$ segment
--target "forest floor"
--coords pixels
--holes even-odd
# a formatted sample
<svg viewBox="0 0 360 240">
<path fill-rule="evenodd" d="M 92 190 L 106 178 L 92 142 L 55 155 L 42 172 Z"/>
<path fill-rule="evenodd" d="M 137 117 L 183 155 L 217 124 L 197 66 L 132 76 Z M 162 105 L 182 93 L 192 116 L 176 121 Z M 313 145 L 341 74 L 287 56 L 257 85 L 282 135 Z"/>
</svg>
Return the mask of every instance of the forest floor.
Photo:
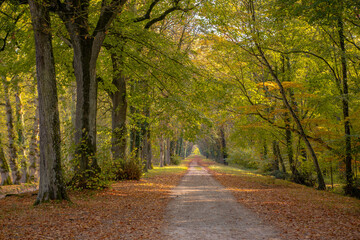
<svg viewBox="0 0 360 240">
<path fill-rule="evenodd" d="M 69 191 L 72 203 L 64 202 L 54 202 L 33 206 L 36 196 L 32 193 L 18 194 L 0 199 L 0 239 L 159 239 L 167 239 L 168 231 L 171 227 L 171 213 L 170 209 L 175 197 L 173 189 L 179 184 L 186 171 L 185 166 L 179 171 L 174 171 L 170 168 L 152 170 L 141 181 L 124 181 L 115 183 L 108 189 L 93 191 Z M 234 198 L 252 214 L 249 218 L 258 219 L 278 230 L 282 239 L 360 239 L 360 200 L 310 188 L 287 182 L 216 164 L 214 162 L 196 157 L 191 158 L 205 168 L 229 191 L 233 194 Z M 194 169 L 200 171 L 200 166 Z M 0 189 L 4 193 L 4 186 Z M 191 211 L 188 216 L 193 216 Z"/>
<path fill-rule="evenodd" d="M 163 170 L 159 169 L 153 170 L 139 181 L 123 181 L 114 183 L 110 188 L 102 190 L 76 191 L 69 191 L 69 195 L 72 202 L 54 202 L 33 206 L 37 195 L 33 192 L 14 195 L 0 199 L 0 239 L 115 239 L 161 239 L 161 228 L 164 224 L 163 219 L 165 208 L 169 201 L 170 192 L 179 182 L 188 167 L 182 166 L 173 168 L 170 166 Z M 6 187 L 2 187 L 2 192 L 7 194 Z M 19 192 L 17 187 L 15 193 Z"/>
<path fill-rule="evenodd" d="M 328 240 L 333 239 L 356 240 L 360 240 L 360 200 L 324 191 L 319 191 L 315 189 L 292 183 L 287 181 L 275 179 L 269 176 L 264 176 L 239 169 L 220 165 L 212 161 L 203 159 L 200 164 L 208 169 L 215 179 L 231 191 L 239 203 L 251 210 L 266 222 L 281 230 L 283 239 L 295 239 Z"/>
</svg>

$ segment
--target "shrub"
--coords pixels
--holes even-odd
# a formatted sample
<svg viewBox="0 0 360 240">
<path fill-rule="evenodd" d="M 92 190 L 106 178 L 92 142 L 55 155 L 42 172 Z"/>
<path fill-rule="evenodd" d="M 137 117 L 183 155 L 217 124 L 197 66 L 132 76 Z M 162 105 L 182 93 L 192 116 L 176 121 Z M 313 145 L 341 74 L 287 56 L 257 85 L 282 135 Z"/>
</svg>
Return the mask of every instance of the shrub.
<svg viewBox="0 0 360 240">
<path fill-rule="evenodd" d="M 248 152 L 240 150 L 236 150 L 231 153 L 229 158 L 225 160 L 227 161 L 227 162 L 235 164 L 248 169 L 258 169 L 259 167 L 259 165 L 255 158 Z"/>
<path fill-rule="evenodd" d="M 131 159 L 123 160 L 118 160 L 115 164 L 115 180 L 140 180 L 141 177 L 143 172 L 143 165 L 140 160 L 139 160 L 135 158 L 129 158 Z"/>
<path fill-rule="evenodd" d="M 261 172 L 266 173 L 272 172 L 273 170 L 273 164 L 268 162 L 264 162 L 261 167 Z"/>
<path fill-rule="evenodd" d="M 277 179 L 282 179 L 284 180 L 288 178 L 288 174 L 279 170 L 276 170 L 272 172 L 271 175 L 273 176 Z"/>
<path fill-rule="evenodd" d="M 182 158 L 180 156 L 176 155 L 174 156 L 172 156 L 171 159 L 171 164 L 174 165 L 180 165 Z"/>
</svg>

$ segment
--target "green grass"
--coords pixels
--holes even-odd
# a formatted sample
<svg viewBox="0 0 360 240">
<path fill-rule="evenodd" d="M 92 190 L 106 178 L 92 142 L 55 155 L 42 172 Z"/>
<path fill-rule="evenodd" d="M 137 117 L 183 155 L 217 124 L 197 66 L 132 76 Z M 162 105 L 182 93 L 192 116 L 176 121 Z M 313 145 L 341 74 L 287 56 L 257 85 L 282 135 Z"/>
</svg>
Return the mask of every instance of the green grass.
<svg viewBox="0 0 360 240">
<path fill-rule="evenodd" d="M 147 172 L 143 175 L 143 178 L 149 178 L 164 175 L 177 174 L 185 172 L 188 168 L 187 165 L 189 161 L 190 160 L 186 159 L 180 162 L 182 163 L 179 165 L 173 165 L 162 167 L 156 166 L 152 169 Z"/>
<path fill-rule="evenodd" d="M 267 176 L 257 173 L 256 174 L 256 170 L 240 169 L 242 168 L 231 166 L 227 166 L 220 164 L 217 163 L 211 160 L 205 159 L 203 161 L 215 165 L 210 165 L 209 168 L 210 169 L 216 172 L 228 174 L 245 177 L 247 178 L 251 178 L 251 181 L 257 182 L 265 184 L 274 184 L 286 186 L 287 186 L 293 183 L 290 182 L 285 180 L 277 179 L 276 179 L 272 176 Z"/>
</svg>

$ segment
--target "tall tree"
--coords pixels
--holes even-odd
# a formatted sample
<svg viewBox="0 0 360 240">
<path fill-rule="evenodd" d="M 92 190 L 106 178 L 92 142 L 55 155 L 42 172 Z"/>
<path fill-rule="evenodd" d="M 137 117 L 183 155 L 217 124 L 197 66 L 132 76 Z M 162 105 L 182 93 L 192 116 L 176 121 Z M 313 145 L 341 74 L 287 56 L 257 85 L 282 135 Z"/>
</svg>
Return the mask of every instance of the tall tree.
<svg viewBox="0 0 360 240">
<path fill-rule="evenodd" d="M 38 144 L 39 130 L 39 111 L 37 98 L 34 102 L 36 107 L 34 119 L 32 132 L 29 145 L 29 180 L 33 182 L 35 182 L 38 180 L 36 176 L 37 176 L 37 172 L 39 168 L 38 164 L 39 158 Z"/>
<path fill-rule="evenodd" d="M 40 175 L 39 192 L 35 204 L 39 204 L 51 200 L 69 200 L 68 196 L 66 192 L 62 174 L 60 146 L 61 142 L 60 135 L 60 126 L 55 68 L 53 53 L 51 28 L 50 19 L 50 14 L 48 9 L 44 4 L 33 0 L 29 0 L 30 9 L 35 40 L 36 58 L 37 83 L 38 87 L 39 103 L 40 135 Z"/>
<path fill-rule="evenodd" d="M 10 168 L 6 158 L 5 155 L 2 143 L 1 134 L 0 136 L 0 174 L 1 180 L 0 185 L 11 185 L 12 183 L 12 181 L 9 172 L 10 174 Z"/>
<path fill-rule="evenodd" d="M 2 76 L 2 81 L 4 89 L 5 102 L 7 123 L 8 136 L 9 146 L 10 166 L 12 173 L 12 180 L 14 184 L 18 184 L 20 183 L 21 175 L 18 162 L 18 151 L 16 143 L 15 134 L 13 115 L 12 107 L 11 105 L 9 93 L 9 83 L 5 76 Z"/>
<path fill-rule="evenodd" d="M 21 98 L 21 92 L 19 84 L 19 80 L 20 79 L 16 78 L 14 83 L 14 87 L 15 93 L 14 92 L 16 106 L 15 117 L 15 124 L 17 132 L 17 142 L 19 153 L 19 160 L 21 164 L 21 179 L 20 181 L 24 183 L 29 181 L 28 165 L 26 153 L 25 148 L 25 142 L 24 123 L 23 108 Z"/>
<path fill-rule="evenodd" d="M 50 9 L 56 12 L 63 22 L 70 37 L 70 42 L 74 52 L 73 60 L 73 64 L 77 87 L 76 115 L 75 128 L 75 143 L 77 148 L 75 152 L 78 162 L 77 171 L 73 179 L 72 183 L 78 187 L 82 188 L 86 188 L 90 187 L 89 182 L 91 180 L 90 176 L 96 174 L 100 171 L 95 154 L 96 152 L 96 133 L 97 98 L 98 84 L 96 74 L 96 64 L 101 48 L 106 36 L 108 29 L 118 13 L 121 12 L 123 6 L 127 0 L 115 0 L 109 1 L 103 0 L 101 4 L 101 8 L 94 13 L 90 9 L 90 0 L 82 1 L 72 1 L 70 0 L 63 3 L 59 1 L 50 1 Z M 95 24 L 90 21 L 92 17 L 96 18 L 93 14 L 99 14 L 97 22 Z M 91 29 L 94 24 L 95 28 Z"/>
</svg>

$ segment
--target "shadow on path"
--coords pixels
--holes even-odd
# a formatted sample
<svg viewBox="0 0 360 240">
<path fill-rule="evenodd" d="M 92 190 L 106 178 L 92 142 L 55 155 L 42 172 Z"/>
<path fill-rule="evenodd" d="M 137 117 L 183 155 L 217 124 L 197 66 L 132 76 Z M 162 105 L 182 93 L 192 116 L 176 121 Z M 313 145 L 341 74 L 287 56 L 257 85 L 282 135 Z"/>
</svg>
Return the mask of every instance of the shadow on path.
<svg viewBox="0 0 360 240">
<path fill-rule="evenodd" d="M 231 193 L 211 176 L 204 168 L 198 165 L 196 157 L 190 164 L 188 173 L 183 178 L 178 186 L 172 190 L 172 199 L 167 207 L 165 219 L 168 225 L 164 231 L 166 239 L 230 239 L 248 239 L 250 240 L 265 239 L 280 240 L 279 233 L 272 227 L 265 224 L 252 212 L 239 204 Z"/>
</svg>

